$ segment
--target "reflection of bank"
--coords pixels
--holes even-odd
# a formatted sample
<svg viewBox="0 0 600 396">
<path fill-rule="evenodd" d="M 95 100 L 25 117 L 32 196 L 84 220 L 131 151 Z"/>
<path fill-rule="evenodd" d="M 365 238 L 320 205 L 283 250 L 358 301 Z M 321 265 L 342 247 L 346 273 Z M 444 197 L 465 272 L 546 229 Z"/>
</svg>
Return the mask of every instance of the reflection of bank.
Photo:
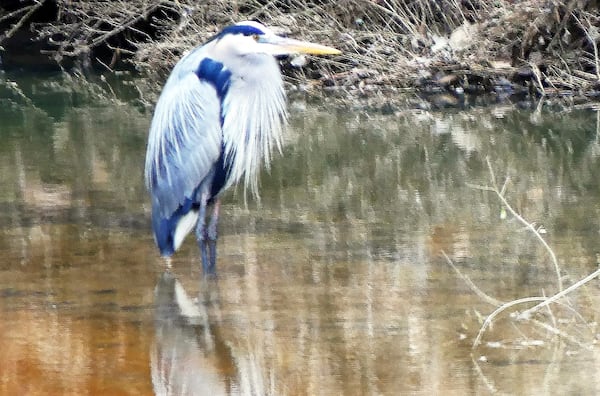
<svg viewBox="0 0 600 396">
<path fill-rule="evenodd" d="M 212 322 L 214 310 L 218 310 L 218 300 L 212 297 L 211 294 L 218 295 L 216 279 L 203 282 L 200 303 L 193 300 L 188 296 L 180 282 L 168 271 L 161 275 L 155 290 L 155 341 L 151 351 L 151 372 L 154 391 L 158 395 L 209 395 L 213 396 L 239 393 L 236 370 L 230 348 L 220 339 L 217 323 Z"/>
</svg>

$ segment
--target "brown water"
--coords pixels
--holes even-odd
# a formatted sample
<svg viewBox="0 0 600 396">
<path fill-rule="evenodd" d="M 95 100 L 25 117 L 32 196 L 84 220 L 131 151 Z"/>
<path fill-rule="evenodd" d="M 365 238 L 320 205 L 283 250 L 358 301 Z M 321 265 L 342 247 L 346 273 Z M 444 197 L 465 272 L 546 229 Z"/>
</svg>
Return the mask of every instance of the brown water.
<svg viewBox="0 0 600 396">
<path fill-rule="evenodd" d="M 524 322 L 509 316 L 534 304 L 522 304 L 500 313 L 475 349 L 473 343 L 487 315 L 497 308 L 480 297 L 449 265 L 442 252 L 485 294 L 502 301 L 553 294 L 558 291 L 557 275 L 547 252 L 533 235 L 505 209 L 495 195 L 469 186 L 493 184 L 486 162 L 488 158 L 499 184 L 509 175 L 506 196 L 517 212 L 540 228 L 558 258 L 564 288 L 597 269 L 599 258 L 600 205 L 598 117 L 593 110 L 522 110 L 499 106 L 444 112 L 405 111 L 386 116 L 359 110 L 338 110 L 328 105 L 292 101 L 290 127 L 284 152 L 262 176 L 261 202 L 245 201 L 241 189 L 226 196 L 219 237 L 218 280 L 202 280 L 198 249 L 190 237 L 176 255 L 169 273 L 152 242 L 142 171 L 149 114 L 133 104 L 102 99 L 94 89 L 63 77 L 22 81 L 20 94 L 4 83 L 0 98 L 0 395 L 88 394 L 303 395 L 491 394 L 600 394 L 600 350 L 597 344 L 600 291 L 597 279 Z"/>
</svg>

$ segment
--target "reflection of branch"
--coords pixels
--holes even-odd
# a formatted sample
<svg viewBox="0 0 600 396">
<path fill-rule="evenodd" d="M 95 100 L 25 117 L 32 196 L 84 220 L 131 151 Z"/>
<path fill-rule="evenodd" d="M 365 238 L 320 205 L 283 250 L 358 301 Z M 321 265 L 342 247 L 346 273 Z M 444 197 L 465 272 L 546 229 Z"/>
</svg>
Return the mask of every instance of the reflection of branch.
<svg viewBox="0 0 600 396">
<path fill-rule="evenodd" d="M 562 292 L 563 287 L 559 264 L 554 252 L 542 236 L 539 231 L 535 228 L 534 224 L 529 222 L 516 212 L 504 196 L 505 191 L 509 178 L 507 177 L 503 186 L 502 189 L 498 189 L 495 177 L 495 175 L 488 156 L 486 160 L 493 186 L 493 187 L 467 184 L 472 187 L 481 190 L 494 192 L 501 201 L 507 210 L 520 222 L 533 233 L 546 249 L 551 258 L 557 275 L 558 285 L 558 289 Z"/>
<path fill-rule="evenodd" d="M 448 256 L 445 251 L 442 250 L 442 254 L 445 258 L 447 262 L 458 275 L 459 277 L 463 279 L 468 286 L 481 298 L 489 304 L 497 306 L 503 304 L 503 302 L 494 298 L 490 296 L 485 293 L 480 289 L 471 281 L 469 277 L 461 273 L 460 271 L 454 264 Z"/>
<path fill-rule="evenodd" d="M 492 394 L 496 394 L 500 392 L 499 391 L 494 385 L 493 381 L 492 381 L 484 374 L 478 361 L 477 362 L 473 356 L 471 356 L 472 361 L 475 369 L 483 381 L 484 385 L 485 384 Z"/>
<path fill-rule="evenodd" d="M 23 101 L 23 103 L 29 106 L 34 106 L 32 101 L 20 88 L 16 82 L 7 80 L 0 80 L 0 88 L 3 88 L 7 90 Z"/>
</svg>

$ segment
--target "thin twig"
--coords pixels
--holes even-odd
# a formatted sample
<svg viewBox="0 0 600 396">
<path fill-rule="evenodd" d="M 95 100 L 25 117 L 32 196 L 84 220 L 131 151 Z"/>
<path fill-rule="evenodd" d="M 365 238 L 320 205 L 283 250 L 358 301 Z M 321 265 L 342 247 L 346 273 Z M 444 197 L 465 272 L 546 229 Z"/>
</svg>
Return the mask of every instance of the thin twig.
<svg viewBox="0 0 600 396">
<path fill-rule="evenodd" d="M 557 276 L 558 286 L 559 291 L 563 291 L 563 284 L 558 261 L 555 254 L 552 249 L 538 231 L 533 224 L 529 222 L 516 212 L 506 199 L 503 193 L 506 189 L 506 182 L 500 191 L 497 185 L 495 175 L 488 156 L 486 160 L 488 168 L 493 185 L 493 187 L 469 184 L 466 184 L 473 188 L 481 190 L 494 192 L 501 201 L 507 210 L 520 222 L 533 233 L 544 247 L 550 256 Z"/>
<path fill-rule="evenodd" d="M 563 290 L 562 280 L 560 274 L 560 269 L 555 254 L 536 228 L 533 223 L 528 222 L 513 209 L 506 199 L 505 194 L 508 177 L 501 190 L 498 189 L 495 176 L 489 158 L 486 158 L 487 163 L 493 185 L 493 187 L 477 185 L 471 185 L 471 187 L 482 190 L 494 192 L 502 202 L 507 210 L 533 233 L 547 250 L 551 257 L 557 274 L 560 291 L 551 297 L 528 297 L 508 302 L 501 305 L 488 316 L 481 327 L 473 344 L 473 349 L 480 344 L 483 334 L 496 317 L 502 312 L 511 307 L 518 304 L 536 301 L 541 301 L 537 305 L 522 312 L 514 317 L 518 320 L 529 320 L 533 323 L 552 333 L 560 336 L 569 341 L 587 349 L 591 348 L 568 334 L 557 328 L 557 321 L 549 307 L 549 305 L 556 302 L 563 297 L 600 275 L 600 268 L 591 274 Z M 548 307 L 554 326 L 530 318 L 531 314 L 544 307 Z M 468 278 L 459 273 L 459 275 L 469 282 Z M 446 254 L 443 253 L 447 260 L 450 261 Z M 473 290 L 478 290 L 474 285 Z M 483 296 L 488 296 L 482 292 Z"/>
<path fill-rule="evenodd" d="M 525 303 L 541 301 L 547 300 L 543 297 L 526 297 L 520 299 L 514 300 L 503 304 L 495 310 L 487 317 L 479 331 L 472 346 L 473 350 L 480 344 L 483 334 L 487 328 L 492 322 L 494 318 L 507 309 L 516 305 Z"/>
<path fill-rule="evenodd" d="M 600 268 L 584 278 L 575 283 L 567 288 L 547 299 L 541 303 L 521 313 L 517 317 L 517 319 L 528 319 L 533 312 L 550 304 L 563 297 L 572 291 L 577 289 L 600 275 Z"/>
<path fill-rule="evenodd" d="M 29 18 L 34 13 L 44 4 L 45 0 L 41 1 L 37 1 L 35 5 L 30 6 L 30 8 L 25 15 L 22 16 L 17 23 L 16 23 L 0 38 L 0 42 L 8 38 L 12 37 L 12 35 L 16 33 Z"/>
</svg>

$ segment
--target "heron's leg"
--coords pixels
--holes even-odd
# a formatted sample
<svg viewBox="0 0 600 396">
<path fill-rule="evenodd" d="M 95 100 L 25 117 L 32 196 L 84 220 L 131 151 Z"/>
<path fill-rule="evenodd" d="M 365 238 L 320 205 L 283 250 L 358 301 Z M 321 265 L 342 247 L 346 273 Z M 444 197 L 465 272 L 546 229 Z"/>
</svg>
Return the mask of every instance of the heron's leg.
<svg viewBox="0 0 600 396">
<path fill-rule="evenodd" d="M 220 208 L 220 200 L 216 199 L 213 206 L 213 211 L 210 222 L 208 226 L 208 232 L 207 232 L 209 248 L 210 260 L 212 264 L 214 271 L 214 267 L 216 264 L 217 248 L 217 243 L 218 235 L 217 230 L 218 220 Z"/>
<path fill-rule="evenodd" d="M 196 236 L 200 251 L 203 268 L 204 276 L 214 272 L 214 265 L 211 265 L 209 259 L 207 246 L 208 244 L 207 237 L 207 233 L 205 229 L 206 210 L 208 198 L 208 194 L 202 194 L 200 204 L 198 221 L 196 227 Z"/>
</svg>

